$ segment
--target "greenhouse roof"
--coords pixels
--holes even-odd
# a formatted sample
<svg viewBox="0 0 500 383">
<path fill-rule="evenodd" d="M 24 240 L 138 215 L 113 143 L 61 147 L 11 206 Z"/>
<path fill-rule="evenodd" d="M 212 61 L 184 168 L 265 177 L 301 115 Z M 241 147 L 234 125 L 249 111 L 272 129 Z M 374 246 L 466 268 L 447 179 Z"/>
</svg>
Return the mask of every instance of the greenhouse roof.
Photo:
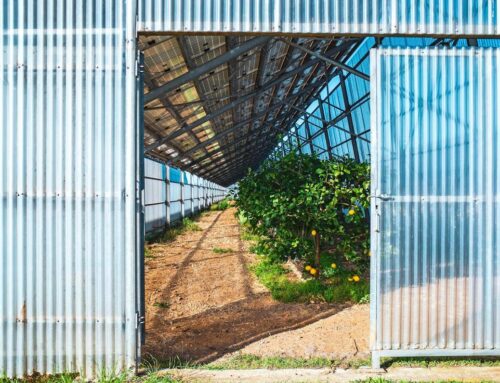
<svg viewBox="0 0 500 383">
<path fill-rule="evenodd" d="M 222 184 L 229 184 L 239 177 L 250 167 L 255 167 L 269 155 L 280 139 L 311 103 L 325 84 L 343 72 L 367 81 L 368 75 L 346 64 L 364 41 L 360 38 L 347 38 L 331 39 L 313 38 L 230 36 L 164 36 L 142 35 L 139 44 L 144 56 L 145 104 L 145 149 L 146 155 Z"/>
</svg>

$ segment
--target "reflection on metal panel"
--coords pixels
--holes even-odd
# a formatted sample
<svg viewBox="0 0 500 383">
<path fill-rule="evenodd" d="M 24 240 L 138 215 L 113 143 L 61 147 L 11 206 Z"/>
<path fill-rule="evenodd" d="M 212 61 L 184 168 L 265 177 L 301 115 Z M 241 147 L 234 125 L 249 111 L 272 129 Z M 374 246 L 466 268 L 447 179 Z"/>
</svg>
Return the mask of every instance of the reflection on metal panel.
<svg viewBox="0 0 500 383">
<path fill-rule="evenodd" d="M 135 12 L 133 2 L 101 1 L 18 0 L 1 2 L 0 9 L 0 124 L 0 373 L 18 377 L 26 374 L 78 371 L 91 377 L 100 371 L 132 367 L 136 360 L 136 197 L 135 56 L 133 19 Z"/>
<path fill-rule="evenodd" d="M 375 255 L 372 261 L 372 345 L 375 355 L 500 355 L 500 196 L 500 122 L 497 112 L 500 108 L 500 50 L 490 49 L 380 49 L 372 52 L 372 152 L 373 160 L 372 251 Z"/>
<path fill-rule="evenodd" d="M 143 31 L 188 32 L 295 33 L 322 34 L 385 34 L 492 35 L 496 35 L 499 27 L 499 8 L 497 0 L 416 0 L 412 1 L 390 0 L 292 0 L 286 1 L 278 0 L 139 0 L 139 29 Z"/>
<path fill-rule="evenodd" d="M 176 168 L 169 168 L 165 165 L 156 161 L 149 159 L 145 159 L 145 229 L 146 233 L 150 234 L 163 229 L 168 225 L 180 220 L 184 217 L 194 214 L 205 208 L 209 207 L 211 203 L 221 201 L 227 194 L 227 189 Z"/>
</svg>

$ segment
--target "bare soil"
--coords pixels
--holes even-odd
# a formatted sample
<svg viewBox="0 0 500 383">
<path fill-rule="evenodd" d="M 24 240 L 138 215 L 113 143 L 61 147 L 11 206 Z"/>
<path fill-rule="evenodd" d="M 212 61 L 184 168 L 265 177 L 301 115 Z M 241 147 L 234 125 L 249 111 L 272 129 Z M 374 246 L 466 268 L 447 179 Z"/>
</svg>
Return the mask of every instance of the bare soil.
<svg viewBox="0 0 500 383">
<path fill-rule="evenodd" d="M 149 245 L 153 257 L 146 260 L 146 343 L 143 351 L 161 361 L 173 358 L 199 363 L 209 362 L 238 351 L 264 356 L 327 357 L 334 359 L 365 356 L 368 351 L 368 310 L 366 305 L 351 307 L 324 303 L 304 304 L 287 304 L 274 301 L 267 290 L 253 276 L 248 270 L 248 265 L 255 260 L 255 256 L 247 250 L 249 245 L 240 239 L 240 228 L 234 215 L 235 209 L 231 208 L 222 212 L 212 212 L 201 217 L 198 222 L 201 231 L 193 231 L 180 235 L 174 242 Z M 214 248 L 231 249 L 231 253 L 214 253 Z"/>
</svg>

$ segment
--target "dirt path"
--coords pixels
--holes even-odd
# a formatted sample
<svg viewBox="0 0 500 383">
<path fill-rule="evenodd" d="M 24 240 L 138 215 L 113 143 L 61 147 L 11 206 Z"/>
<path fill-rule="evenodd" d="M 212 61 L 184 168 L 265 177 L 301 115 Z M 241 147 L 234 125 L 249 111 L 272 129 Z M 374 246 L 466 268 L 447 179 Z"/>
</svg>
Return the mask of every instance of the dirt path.
<svg viewBox="0 0 500 383">
<path fill-rule="evenodd" d="M 240 240 L 239 226 L 234 216 L 234 208 L 221 212 L 213 212 L 200 218 L 198 224 L 202 230 L 181 235 L 172 243 L 154 245 L 151 250 L 154 258 L 146 260 L 146 337 L 145 354 L 151 354 L 160 361 L 176 357 L 195 362 L 209 362 L 248 346 L 253 354 L 264 354 L 265 349 L 271 349 L 279 355 L 286 355 L 288 349 L 295 354 L 300 343 L 305 357 L 322 355 L 334 357 L 335 351 L 324 344 L 335 344 L 330 326 L 318 326 L 319 321 L 341 311 L 343 307 L 326 304 L 286 304 L 275 302 L 265 288 L 254 279 L 246 267 L 254 260 L 254 255 L 247 251 L 247 244 Z M 366 328 L 366 335 L 361 334 L 356 346 L 350 340 L 347 353 L 353 354 L 366 351 L 366 339 L 368 332 Z M 361 328 L 367 324 L 367 309 L 360 318 Z M 215 253 L 213 248 L 232 249 L 227 253 Z M 343 337 L 350 328 L 334 336 Z M 307 333 L 310 324 L 311 334 Z"/>
</svg>

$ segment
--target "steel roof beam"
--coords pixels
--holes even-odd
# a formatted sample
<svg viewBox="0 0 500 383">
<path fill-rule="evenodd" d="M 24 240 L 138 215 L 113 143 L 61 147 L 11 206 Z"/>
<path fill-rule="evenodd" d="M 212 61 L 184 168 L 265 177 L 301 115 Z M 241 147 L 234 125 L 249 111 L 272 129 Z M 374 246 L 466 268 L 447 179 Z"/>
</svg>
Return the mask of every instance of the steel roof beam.
<svg viewBox="0 0 500 383">
<path fill-rule="evenodd" d="M 203 142 L 199 145 L 190 149 L 182 154 L 183 159 L 205 146 L 206 146 L 224 137 L 229 134 L 266 115 L 272 110 L 277 108 L 290 102 L 294 98 L 303 96 L 304 92 L 310 90 L 314 90 L 317 86 L 316 82 L 307 86 L 308 87 L 303 88 L 302 93 L 295 93 L 280 101 L 272 105 L 267 109 L 253 116 L 248 119 L 241 122 L 224 131 L 219 133 L 215 136 L 210 139 Z M 269 121 L 271 122 L 266 123 L 273 123 L 273 121 Z M 305 102 L 301 100 L 300 103 Z"/>
<path fill-rule="evenodd" d="M 192 81 L 237 57 L 238 57 L 244 53 L 256 48 L 270 40 L 270 37 L 264 36 L 256 37 L 241 44 L 231 50 L 204 64 L 193 69 L 187 73 L 176 78 L 159 87 L 152 90 L 144 96 L 144 103 L 146 104 L 171 92 L 186 83 Z"/>
<path fill-rule="evenodd" d="M 218 179 L 222 179 L 232 172 L 244 171 L 250 167 L 257 166 L 268 156 L 269 148 L 263 149 L 255 153 L 253 157 L 249 160 L 245 159 L 241 159 L 235 162 L 231 163 L 224 164 L 217 169 L 202 174 L 201 177 L 208 178 Z"/>
<path fill-rule="evenodd" d="M 283 105 L 289 105 L 290 99 L 301 96 L 304 94 L 298 93 L 291 95 L 287 98 L 280 101 L 272 105 L 267 109 L 234 126 L 203 142 L 197 147 L 195 147 L 187 151 L 183 154 L 183 158 L 188 156 L 202 147 L 216 141 L 230 133 L 233 132 L 262 117 L 269 113 L 270 111 L 279 107 Z M 316 84 L 311 84 L 301 91 L 305 92 L 316 87 Z M 211 158 L 210 157 L 217 152 L 210 152 L 207 156 L 201 159 L 195 161 L 200 162 L 207 158 Z M 263 126 L 270 124 L 275 122 L 275 120 L 264 122 Z M 238 139 L 243 139 L 247 137 L 247 135 L 243 136 Z M 298 101 L 302 103 L 307 101 Z"/>
<path fill-rule="evenodd" d="M 330 64 L 342 69 L 355 75 L 365 80 L 369 81 L 370 77 L 364 73 L 358 70 L 340 62 L 332 59 L 328 57 L 309 49 L 299 44 L 294 43 L 286 39 L 281 38 L 280 41 L 282 41 L 313 56 L 318 58 Z"/>
<path fill-rule="evenodd" d="M 197 160 L 192 164 L 190 164 L 190 168 L 199 163 L 207 159 L 212 157 L 216 154 L 220 152 L 236 145 L 238 141 L 241 141 L 245 139 L 245 147 L 247 146 L 249 138 L 257 134 L 257 142 L 261 142 L 260 138 L 264 129 L 259 129 L 257 130 L 253 130 L 248 132 L 244 135 L 238 138 L 237 137 L 237 141 L 231 143 L 222 148 L 217 149 L 216 151 L 210 152 L 206 155 L 201 158 Z M 301 93 L 291 95 L 291 97 L 302 95 L 310 89 L 314 92 L 318 86 L 314 83 L 302 89 Z M 278 120 L 273 120 L 262 125 L 262 127 L 266 126 L 271 124 L 271 129 L 275 125 L 282 122 L 278 117 Z M 278 133 L 282 133 L 290 130 L 288 123 L 289 122 L 285 122 L 284 125 L 287 128 L 277 129 Z M 310 93 L 304 100 L 298 101 L 301 103 L 307 102 L 312 98 Z M 231 151 L 234 152 L 239 150 L 239 146 L 237 146 Z M 283 100 L 272 107 L 277 106 L 281 104 L 287 100 Z M 330 81 L 335 75 L 327 77 L 329 78 L 325 81 Z M 293 120 L 294 116 L 287 117 Z M 291 106 L 294 104 L 287 103 L 287 105 Z M 268 139 L 268 137 L 264 137 L 264 141 Z M 225 155 L 228 153 L 224 153 Z"/>
<path fill-rule="evenodd" d="M 356 162 L 360 162 L 360 156 L 358 147 L 357 142 L 356 133 L 353 120 L 351 111 L 351 107 L 346 85 L 346 78 L 342 72 L 340 75 L 340 81 L 343 99 L 344 99 L 344 106 L 347 113 L 347 119 L 349 130 L 349 136 L 350 134 L 354 158 Z M 341 129 L 338 126 L 337 129 Z"/>
<path fill-rule="evenodd" d="M 255 90 L 243 96 L 239 96 L 232 102 L 189 125 L 187 125 L 180 129 L 161 139 L 160 141 L 145 148 L 145 152 L 153 150 L 160 146 L 164 143 L 169 141 L 200 125 L 201 125 L 226 112 L 238 105 L 249 100 L 255 96 L 269 89 L 295 75 L 302 72 L 311 66 L 321 62 L 321 59 L 313 59 L 290 71 L 286 72 L 278 78 L 267 83 L 261 88 Z M 346 48 L 343 45 L 334 47 L 327 53 L 328 55 L 336 53 Z"/>
<path fill-rule="evenodd" d="M 314 82 L 301 90 L 302 93 L 295 93 L 288 97 L 293 98 L 297 96 L 302 96 L 306 92 L 310 90 L 314 91 L 318 87 Z M 211 152 L 202 158 L 197 160 L 196 163 L 198 163 L 208 158 L 223 150 L 220 148 L 216 151 Z M 260 130 L 249 132 L 237 140 L 242 140 L 250 136 L 256 133 L 260 136 L 261 128 Z M 273 108 L 279 106 L 289 98 L 285 98 L 285 99 L 271 106 Z M 306 99 L 299 101 L 299 103 L 303 103 L 307 102 L 311 98 L 312 94 L 309 94 Z M 336 74 L 328 76 L 327 82 L 331 80 Z M 321 76 L 317 76 L 314 80 L 319 79 L 326 73 L 322 73 Z M 233 143 L 230 144 L 225 147 L 229 147 L 233 145 Z M 271 123 L 275 123 L 274 119 Z M 292 105 L 289 102 L 288 105 Z"/>
<path fill-rule="evenodd" d="M 237 156 L 243 156 L 248 152 L 254 149 L 254 147 L 266 142 L 271 138 L 275 138 L 274 137 L 262 137 L 254 141 L 250 141 L 251 145 L 247 145 L 242 149 L 241 147 L 237 146 L 232 150 L 228 152 L 224 152 L 223 156 L 215 158 L 212 162 L 208 164 L 205 168 L 210 169 L 219 164 L 223 160 L 229 160 Z M 277 133 L 283 133 L 284 129 L 275 128 L 268 131 L 273 134 L 273 130 Z M 274 121 L 272 125 L 276 126 Z M 204 168 L 200 170 L 204 171 Z M 189 168 L 192 169 L 192 166 Z M 192 165 L 195 166 L 195 164 Z"/>
<path fill-rule="evenodd" d="M 252 159 L 248 157 L 253 157 L 263 151 L 267 151 L 273 148 L 274 143 L 269 143 L 265 145 L 260 147 L 255 146 L 248 148 L 243 152 L 238 155 L 235 151 L 230 157 L 223 157 L 216 162 L 205 168 L 204 167 L 200 173 L 200 176 L 204 176 L 215 172 L 219 172 L 222 168 L 230 166 L 244 166 L 246 162 L 250 159 Z"/>
</svg>

